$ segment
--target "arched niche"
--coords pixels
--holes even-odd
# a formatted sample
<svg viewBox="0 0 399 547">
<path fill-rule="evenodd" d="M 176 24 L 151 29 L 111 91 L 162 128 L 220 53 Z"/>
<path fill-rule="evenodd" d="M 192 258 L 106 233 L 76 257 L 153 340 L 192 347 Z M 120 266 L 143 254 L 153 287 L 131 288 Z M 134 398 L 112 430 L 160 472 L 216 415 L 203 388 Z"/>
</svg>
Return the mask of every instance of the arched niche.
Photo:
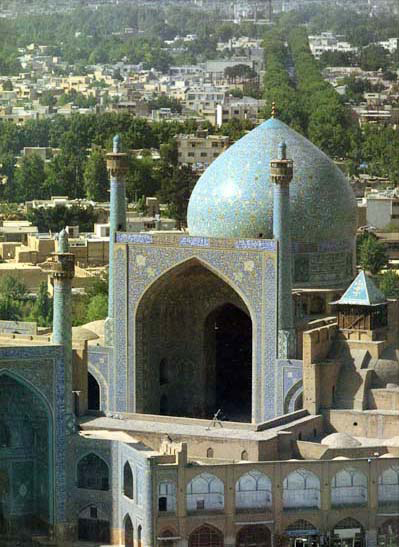
<svg viewBox="0 0 399 547">
<path fill-rule="evenodd" d="M 232 284 L 213 271 L 200 260 L 194 258 L 180 264 L 169 270 L 151 284 L 140 300 L 135 314 L 136 408 L 138 412 L 194 417 L 211 417 L 218 408 L 225 410 L 238 409 L 245 421 L 250 421 L 252 377 L 252 323 L 249 309 Z M 233 345 L 234 363 L 228 363 L 232 368 L 226 371 L 224 365 L 228 360 L 228 344 Z M 241 401 L 234 390 L 241 383 Z M 237 381 L 233 383 L 234 374 Z M 225 412 L 231 418 L 231 413 Z"/>
<path fill-rule="evenodd" d="M 50 407 L 45 397 L 36 388 L 19 376 L 5 371 L 0 374 L 0 423 L 1 431 L 0 460 L 1 466 L 0 475 L 0 534 L 10 534 L 15 538 L 21 535 L 46 534 L 53 523 L 53 442 L 53 421 Z"/>
<path fill-rule="evenodd" d="M 283 482 L 283 509 L 288 511 L 304 509 L 320 509 L 320 480 L 318 476 L 312 472 L 305 469 L 297 469 L 287 475 Z"/>
<path fill-rule="evenodd" d="M 224 547 L 224 540 L 222 532 L 213 526 L 205 524 L 196 529 L 190 534 L 189 538 L 188 547 Z"/>
<path fill-rule="evenodd" d="M 353 507 L 366 506 L 368 499 L 368 483 L 367 476 L 362 472 L 356 469 L 350 468 L 346 468 L 337 472 L 333 478 L 331 488 L 331 503 L 333 507 Z"/>
<path fill-rule="evenodd" d="M 88 372 L 88 410 L 92 410 L 96 411 L 100 410 L 100 386 L 97 380 L 94 375 L 90 372 Z"/>
<path fill-rule="evenodd" d="M 222 511 L 224 508 L 224 485 L 223 481 L 214 475 L 209 473 L 201 473 L 193 478 L 187 485 L 186 491 L 187 505 L 187 511 L 190 513 L 205 511 Z"/>
<path fill-rule="evenodd" d="M 125 544 L 124 542 L 125 547 L 134 547 L 134 530 L 133 526 L 132 521 L 129 515 L 126 515 L 124 521 L 124 536 Z"/>
<path fill-rule="evenodd" d="M 77 466 L 77 486 L 81 489 L 106 491 L 109 490 L 109 471 L 108 466 L 104 460 L 95 453 L 91 452 L 79 460 Z"/>
<path fill-rule="evenodd" d="M 237 480 L 235 488 L 235 503 L 237 512 L 254 511 L 263 511 L 272 507 L 272 484 L 270 478 L 266 475 L 256 470 L 253 470 L 243 475 Z"/>
<path fill-rule="evenodd" d="M 384 470 L 380 475 L 378 479 L 378 502 L 379 506 L 388 506 L 399 507 L 399 465 L 394 465 Z"/>
<path fill-rule="evenodd" d="M 123 472 L 123 491 L 124 495 L 130 499 L 134 499 L 134 486 L 133 473 L 130 464 L 126 461 L 124 465 Z"/>
</svg>

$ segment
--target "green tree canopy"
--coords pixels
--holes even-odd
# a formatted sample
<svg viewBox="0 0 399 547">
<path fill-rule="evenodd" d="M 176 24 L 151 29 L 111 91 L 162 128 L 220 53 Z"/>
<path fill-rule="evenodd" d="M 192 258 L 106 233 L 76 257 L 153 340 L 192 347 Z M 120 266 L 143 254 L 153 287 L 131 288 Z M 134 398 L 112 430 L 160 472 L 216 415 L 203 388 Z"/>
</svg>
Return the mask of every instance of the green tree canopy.
<svg viewBox="0 0 399 547">
<path fill-rule="evenodd" d="M 39 287 L 39 290 L 35 301 L 33 305 L 30 318 L 38 324 L 39 326 L 44 327 L 51 326 L 52 322 L 53 308 L 53 303 L 48 293 L 47 286 L 47 282 L 42 282 Z"/>
<path fill-rule="evenodd" d="M 36 154 L 32 154 L 27 156 L 24 156 L 19 167 L 15 170 L 15 200 L 22 202 L 34 199 L 43 199 L 45 197 L 45 181 L 46 177 L 45 170 L 45 166 L 44 162 L 40 156 Z"/>
<path fill-rule="evenodd" d="M 361 268 L 373 275 L 377 275 L 388 263 L 388 257 L 384 245 L 375 238 L 373 237 L 365 237 L 359 247 L 359 256 L 358 261 Z"/>
<path fill-rule="evenodd" d="M 84 185 L 87 198 L 94 201 L 105 201 L 109 200 L 109 195 L 108 191 L 109 185 L 105 156 L 101 149 L 95 148 L 91 153 L 86 163 L 84 171 Z"/>
<path fill-rule="evenodd" d="M 399 299 L 399 277 L 397 273 L 392 270 L 387 270 L 389 271 L 383 272 L 379 275 L 377 279 L 378 285 L 380 289 L 384 294 L 387 299 Z"/>
</svg>

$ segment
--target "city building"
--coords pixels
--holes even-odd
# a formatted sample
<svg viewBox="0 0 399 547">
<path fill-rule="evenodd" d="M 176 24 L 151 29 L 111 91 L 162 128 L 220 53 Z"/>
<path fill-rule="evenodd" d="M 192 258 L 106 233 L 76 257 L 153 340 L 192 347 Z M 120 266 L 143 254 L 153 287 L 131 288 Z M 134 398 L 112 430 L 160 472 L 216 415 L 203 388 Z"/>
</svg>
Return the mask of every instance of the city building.
<svg viewBox="0 0 399 547">
<path fill-rule="evenodd" d="M 176 137 L 178 153 L 178 160 L 180 164 L 191 165 L 199 169 L 203 169 L 207 167 L 228 148 L 230 144 L 230 140 L 228 136 L 216 135 L 209 135 L 206 130 L 198 130 L 196 134 L 181 134 Z"/>
<path fill-rule="evenodd" d="M 387 301 L 363 271 L 355 278 L 356 203 L 348 181 L 334 163 L 311 143 L 273 116 L 225 151 L 203 174 L 192 193 L 188 209 L 188 233 L 133 233 L 126 231 L 125 182 L 127 160 L 117 136 L 106 159 L 111 177 L 109 296 L 108 317 L 102 326 L 95 322 L 73 331 L 71 320 L 71 290 L 75 268 L 66 230 L 61 232 L 53 259 L 54 315 L 52 336 L 37 336 L 29 325 L 0 328 L 0 398 L 0 482 L 1 494 L 0 533 L 9 542 L 34 534 L 38 545 L 60 545 L 76 540 L 132 547 L 198 547 L 298 545 L 396 545 L 399 539 L 399 420 L 398 301 Z M 335 290 L 334 314 L 309 323 L 298 345 L 298 319 L 292 296 L 300 288 Z"/>
</svg>

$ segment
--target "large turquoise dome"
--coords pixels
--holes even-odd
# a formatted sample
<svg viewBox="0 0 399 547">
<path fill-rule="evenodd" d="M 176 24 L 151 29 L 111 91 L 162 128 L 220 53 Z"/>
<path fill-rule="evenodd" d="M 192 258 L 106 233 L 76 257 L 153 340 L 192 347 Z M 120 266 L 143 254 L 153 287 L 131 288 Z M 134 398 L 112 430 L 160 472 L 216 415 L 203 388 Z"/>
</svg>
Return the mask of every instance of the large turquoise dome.
<svg viewBox="0 0 399 547">
<path fill-rule="evenodd" d="M 287 154 L 294 162 L 294 177 L 290 187 L 291 217 L 291 233 L 294 254 L 302 256 L 302 266 L 297 263 L 295 281 L 300 284 L 343 285 L 351 278 L 353 271 L 353 250 L 356 225 L 356 202 L 348 180 L 334 162 L 308 140 L 277 119 L 271 118 L 240 139 L 212 163 L 198 181 L 191 196 L 188 208 L 188 229 L 191 236 L 231 238 L 272 238 L 273 188 L 270 180 L 269 161 L 277 157 L 279 142 L 287 142 Z M 339 253 L 341 273 L 329 271 Z M 326 260 L 326 253 L 337 253 L 336 257 Z M 313 265 L 319 272 L 318 276 L 311 273 Z"/>
</svg>

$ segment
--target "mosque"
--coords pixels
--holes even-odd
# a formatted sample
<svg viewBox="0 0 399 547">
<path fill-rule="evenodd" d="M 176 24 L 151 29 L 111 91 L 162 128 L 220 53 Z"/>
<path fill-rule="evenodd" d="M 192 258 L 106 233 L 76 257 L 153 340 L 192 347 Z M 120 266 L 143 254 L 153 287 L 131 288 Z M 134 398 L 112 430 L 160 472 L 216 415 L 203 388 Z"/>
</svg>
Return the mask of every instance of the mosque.
<svg viewBox="0 0 399 547">
<path fill-rule="evenodd" d="M 188 205 L 188 232 L 130 233 L 126 231 L 125 178 L 127 160 L 117 136 L 107 160 L 111 181 L 109 304 L 107 321 L 71 328 L 71 293 L 74 265 L 65 230 L 60 233 L 52 264 L 54 315 L 52 335 L 36 336 L 22 329 L 0 337 L 0 545 L 123 545 L 127 547 L 252 547 L 333 545 L 347 547 L 397 546 L 399 542 L 399 302 L 387 301 L 364 271 L 356 275 L 355 239 L 357 206 L 348 182 L 336 165 L 310 142 L 273 116 L 234 144 L 211 165 L 198 181 Z"/>
</svg>

